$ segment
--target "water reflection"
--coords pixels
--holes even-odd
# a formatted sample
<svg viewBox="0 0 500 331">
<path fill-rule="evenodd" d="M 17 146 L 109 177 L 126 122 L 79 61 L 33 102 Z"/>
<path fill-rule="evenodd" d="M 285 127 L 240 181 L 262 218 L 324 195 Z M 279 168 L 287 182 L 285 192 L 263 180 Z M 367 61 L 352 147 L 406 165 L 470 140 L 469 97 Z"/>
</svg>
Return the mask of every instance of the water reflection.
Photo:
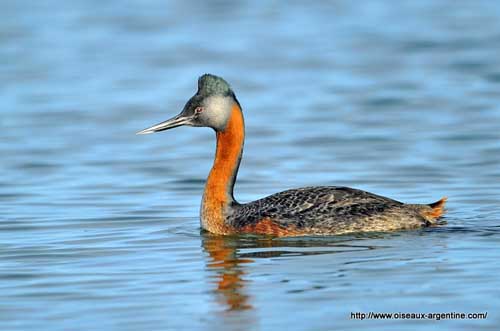
<svg viewBox="0 0 500 331">
<path fill-rule="evenodd" d="M 215 271 L 217 288 L 216 291 L 223 299 L 228 310 L 242 310 L 252 308 L 248 301 L 249 296 L 244 293 L 246 280 L 243 278 L 245 273 L 243 268 L 244 264 L 253 262 L 253 260 L 239 257 L 237 253 L 237 248 L 238 238 L 233 238 L 224 236 L 220 236 L 208 233 L 203 233 L 202 238 L 203 247 L 210 257 L 210 261 L 207 263 L 207 267 Z"/>
<path fill-rule="evenodd" d="M 282 238 L 261 237 L 249 235 L 239 236 L 221 236 L 202 231 L 201 235 L 203 248 L 209 255 L 206 266 L 212 272 L 210 276 L 215 278 L 217 301 L 228 311 L 253 309 L 251 302 L 252 295 L 247 285 L 252 277 L 247 271 L 249 264 L 254 263 L 259 259 L 282 257 L 314 255 L 358 252 L 386 247 L 378 245 L 362 244 L 363 239 L 378 239 L 392 235 L 375 233 L 369 234 L 342 236 L 332 238 L 316 237 Z"/>
</svg>

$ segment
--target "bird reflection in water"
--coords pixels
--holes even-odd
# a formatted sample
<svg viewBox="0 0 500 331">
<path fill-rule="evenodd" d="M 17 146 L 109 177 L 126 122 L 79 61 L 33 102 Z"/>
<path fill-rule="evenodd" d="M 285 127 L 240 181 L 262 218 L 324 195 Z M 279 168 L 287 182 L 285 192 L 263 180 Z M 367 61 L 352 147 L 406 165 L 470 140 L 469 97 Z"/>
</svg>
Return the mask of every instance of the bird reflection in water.
<svg viewBox="0 0 500 331">
<path fill-rule="evenodd" d="M 239 310 L 245 310 L 254 308 L 249 302 L 251 298 L 247 288 L 251 276 L 246 275 L 246 267 L 256 259 L 289 256 L 298 256 L 357 252 L 376 249 L 384 246 L 364 245 L 357 240 L 374 239 L 387 236 L 387 234 L 374 234 L 358 236 L 341 236 L 334 238 L 279 239 L 267 237 L 243 236 L 227 236 L 212 234 L 208 232 L 203 232 L 201 237 L 204 250 L 208 253 L 209 257 L 207 264 L 207 268 L 212 271 L 216 286 L 215 292 L 228 311 Z M 262 248 L 273 248 L 269 250 L 262 250 Z M 252 253 L 251 249 L 258 249 Z"/>
<path fill-rule="evenodd" d="M 238 244 L 239 239 L 226 236 L 216 235 L 208 233 L 204 233 L 202 237 L 204 250 L 209 254 L 210 260 L 207 267 L 216 271 L 216 279 L 217 287 L 216 292 L 222 295 L 223 299 L 229 310 L 243 310 L 253 308 L 248 302 L 249 296 L 244 293 L 246 280 L 244 278 L 245 271 L 242 265 L 253 262 L 253 260 L 239 257 L 237 251 Z"/>
</svg>

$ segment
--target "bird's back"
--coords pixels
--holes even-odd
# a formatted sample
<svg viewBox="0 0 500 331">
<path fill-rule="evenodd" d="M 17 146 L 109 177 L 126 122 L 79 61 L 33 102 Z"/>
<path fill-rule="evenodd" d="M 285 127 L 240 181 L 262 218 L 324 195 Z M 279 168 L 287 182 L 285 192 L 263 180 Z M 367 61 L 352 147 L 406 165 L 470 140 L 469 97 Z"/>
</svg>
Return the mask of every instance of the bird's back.
<svg viewBox="0 0 500 331">
<path fill-rule="evenodd" d="M 346 187 L 324 186 L 308 187 L 283 191 L 246 204 L 235 205 L 226 220 L 230 226 L 241 232 L 278 235 L 337 234 L 352 232 L 371 231 L 385 231 L 416 228 L 431 224 L 434 219 L 432 215 L 433 209 L 428 205 L 411 205 L 367 192 Z"/>
</svg>

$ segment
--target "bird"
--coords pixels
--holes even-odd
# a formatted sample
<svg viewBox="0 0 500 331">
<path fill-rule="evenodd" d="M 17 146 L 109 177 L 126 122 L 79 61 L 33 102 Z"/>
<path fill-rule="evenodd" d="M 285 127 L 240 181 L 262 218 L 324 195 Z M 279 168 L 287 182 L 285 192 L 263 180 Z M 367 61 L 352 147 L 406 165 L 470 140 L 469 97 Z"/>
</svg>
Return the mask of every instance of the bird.
<svg viewBox="0 0 500 331">
<path fill-rule="evenodd" d="M 247 203 L 240 203 L 234 197 L 233 191 L 242 156 L 245 137 L 245 128 L 242 108 L 231 86 L 221 77 L 211 74 L 204 74 L 198 78 L 198 88 L 196 93 L 189 99 L 180 113 L 169 119 L 138 132 L 136 134 L 148 134 L 166 130 L 181 126 L 208 127 L 215 131 L 216 141 L 215 159 L 206 182 L 200 209 L 200 224 L 202 229 L 218 235 L 231 235 L 248 234 L 278 237 L 299 236 L 327 236 L 363 232 L 384 232 L 414 229 L 436 225 L 444 213 L 446 196 L 431 204 L 408 204 L 358 189 L 340 186 L 314 186 L 287 190 Z"/>
</svg>

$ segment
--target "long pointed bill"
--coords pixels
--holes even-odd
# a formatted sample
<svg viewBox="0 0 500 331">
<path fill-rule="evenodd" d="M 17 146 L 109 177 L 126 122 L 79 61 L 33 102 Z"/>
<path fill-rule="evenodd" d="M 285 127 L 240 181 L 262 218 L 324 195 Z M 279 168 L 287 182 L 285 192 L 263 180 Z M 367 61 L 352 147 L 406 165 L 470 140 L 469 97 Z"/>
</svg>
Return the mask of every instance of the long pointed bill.
<svg viewBox="0 0 500 331">
<path fill-rule="evenodd" d="M 170 119 L 138 132 L 135 134 L 148 134 L 165 130 L 188 124 L 190 123 L 190 118 L 188 117 L 183 116 L 180 114 Z"/>
</svg>

